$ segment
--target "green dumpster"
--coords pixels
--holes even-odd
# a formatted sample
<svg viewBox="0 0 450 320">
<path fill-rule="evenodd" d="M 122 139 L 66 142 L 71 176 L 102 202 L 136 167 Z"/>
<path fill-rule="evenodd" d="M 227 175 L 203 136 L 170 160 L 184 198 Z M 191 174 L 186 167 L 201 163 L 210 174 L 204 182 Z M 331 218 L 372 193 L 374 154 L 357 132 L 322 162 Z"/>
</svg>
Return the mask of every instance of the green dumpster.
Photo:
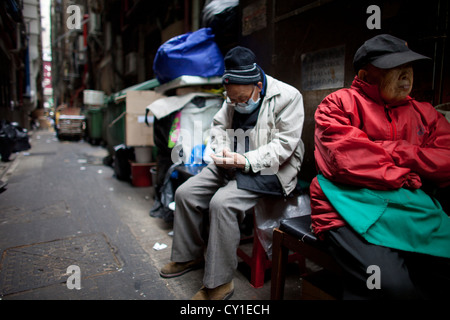
<svg viewBox="0 0 450 320">
<path fill-rule="evenodd" d="M 103 120 L 103 124 L 104 132 L 103 136 L 108 150 L 110 154 L 114 154 L 114 147 L 125 142 L 125 123 L 126 105 L 125 101 L 126 93 L 130 91 L 147 90 L 151 90 L 159 86 L 159 83 L 157 79 L 153 79 L 127 88 L 111 95 L 106 100 L 105 114 Z"/>
<path fill-rule="evenodd" d="M 103 113 L 102 108 L 89 108 L 87 111 L 88 134 L 89 142 L 93 144 L 98 144 L 100 143 L 102 139 L 103 119 Z"/>
<path fill-rule="evenodd" d="M 114 154 L 113 149 L 116 146 L 124 143 L 125 139 L 125 102 L 118 102 L 112 101 L 107 104 L 104 120 L 104 128 L 105 132 L 104 137 L 108 150 L 112 154 Z"/>
</svg>

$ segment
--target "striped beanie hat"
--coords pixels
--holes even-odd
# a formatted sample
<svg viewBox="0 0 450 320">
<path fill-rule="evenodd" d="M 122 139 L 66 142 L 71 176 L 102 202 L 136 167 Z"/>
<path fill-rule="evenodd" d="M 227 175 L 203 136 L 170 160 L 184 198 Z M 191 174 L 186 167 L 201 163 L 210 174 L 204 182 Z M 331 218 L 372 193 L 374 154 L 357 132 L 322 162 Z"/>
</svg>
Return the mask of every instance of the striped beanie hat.
<svg viewBox="0 0 450 320">
<path fill-rule="evenodd" d="M 254 84 L 258 82 L 263 80 L 261 72 L 259 68 L 256 63 L 256 56 L 250 49 L 238 46 L 228 51 L 224 59 L 225 69 L 222 79 L 222 84 Z"/>
</svg>

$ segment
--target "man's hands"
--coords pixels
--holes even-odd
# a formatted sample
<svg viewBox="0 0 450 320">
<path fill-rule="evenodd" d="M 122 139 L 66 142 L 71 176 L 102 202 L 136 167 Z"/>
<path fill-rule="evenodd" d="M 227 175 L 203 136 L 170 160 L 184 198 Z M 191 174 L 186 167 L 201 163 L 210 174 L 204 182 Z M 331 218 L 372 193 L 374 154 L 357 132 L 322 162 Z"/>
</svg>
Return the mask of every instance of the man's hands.
<svg viewBox="0 0 450 320">
<path fill-rule="evenodd" d="M 210 155 L 214 162 L 218 167 L 227 168 L 225 169 L 235 168 L 244 169 L 246 163 L 246 159 L 243 155 L 233 152 L 232 153 L 229 149 L 225 148 L 221 153 L 217 154 L 212 154 Z"/>
</svg>

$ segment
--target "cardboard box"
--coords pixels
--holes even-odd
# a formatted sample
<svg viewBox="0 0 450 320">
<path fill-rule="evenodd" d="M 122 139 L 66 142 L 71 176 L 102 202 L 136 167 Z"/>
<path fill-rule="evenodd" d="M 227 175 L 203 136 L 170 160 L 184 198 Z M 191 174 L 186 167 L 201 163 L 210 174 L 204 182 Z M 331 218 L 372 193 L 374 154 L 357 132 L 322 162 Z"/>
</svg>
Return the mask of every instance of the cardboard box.
<svg viewBox="0 0 450 320">
<path fill-rule="evenodd" d="M 154 101 L 165 96 L 152 90 L 144 90 L 142 91 L 130 91 L 126 93 L 125 140 L 125 144 L 128 146 L 154 146 L 153 131 L 153 114 L 149 113 L 147 118 L 149 123 L 149 127 L 145 122 L 146 107 Z"/>
</svg>

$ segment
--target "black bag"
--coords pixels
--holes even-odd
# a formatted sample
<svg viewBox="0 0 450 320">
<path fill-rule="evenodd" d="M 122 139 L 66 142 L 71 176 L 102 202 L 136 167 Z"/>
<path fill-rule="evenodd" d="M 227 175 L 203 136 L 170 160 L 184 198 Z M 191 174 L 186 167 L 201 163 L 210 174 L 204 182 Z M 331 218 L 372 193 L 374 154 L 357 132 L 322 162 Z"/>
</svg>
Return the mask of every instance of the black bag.
<svg viewBox="0 0 450 320">
<path fill-rule="evenodd" d="M 114 160 L 114 172 L 117 179 L 124 181 L 131 181 L 131 166 L 130 162 L 135 160 L 134 148 L 130 147 L 120 146 L 116 148 Z"/>
<path fill-rule="evenodd" d="M 202 26 L 211 28 L 213 33 L 215 34 L 215 41 L 224 55 L 233 47 L 238 44 L 239 30 L 239 14 L 238 7 L 239 1 L 232 1 L 214 0 L 205 5 L 202 11 Z"/>
<path fill-rule="evenodd" d="M 14 145 L 13 150 L 13 152 L 17 152 L 29 150 L 31 147 L 29 140 L 28 134 L 23 129 L 19 127 L 15 127 L 16 131 L 16 136 Z"/>
<path fill-rule="evenodd" d="M 236 170 L 235 177 L 237 184 L 238 189 L 241 189 L 268 195 L 278 196 L 282 196 L 284 195 L 282 187 L 276 175 L 262 175 L 258 172 L 259 173 L 248 172 L 250 173 L 244 173 L 239 170 Z"/>
<path fill-rule="evenodd" d="M 28 150 L 31 148 L 29 141 L 28 133 L 24 129 L 5 120 L 0 121 L 0 154 L 3 163 L 9 161 L 9 158 L 12 153 L 17 152 Z"/>
<path fill-rule="evenodd" d="M 159 189 L 159 194 L 155 194 L 155 198 L 154 203 L 150 211 L 150 216 L 163 219 L 165 222 L 169 222 L 173 221 L 173 211 L 169 208 L 169 204 L 174 201 L 174 188 L 171 177 L 176 168 L 180 164 L 176 163 L 171 165 L 165 174 L 164 181 Z"/>
</svg>

